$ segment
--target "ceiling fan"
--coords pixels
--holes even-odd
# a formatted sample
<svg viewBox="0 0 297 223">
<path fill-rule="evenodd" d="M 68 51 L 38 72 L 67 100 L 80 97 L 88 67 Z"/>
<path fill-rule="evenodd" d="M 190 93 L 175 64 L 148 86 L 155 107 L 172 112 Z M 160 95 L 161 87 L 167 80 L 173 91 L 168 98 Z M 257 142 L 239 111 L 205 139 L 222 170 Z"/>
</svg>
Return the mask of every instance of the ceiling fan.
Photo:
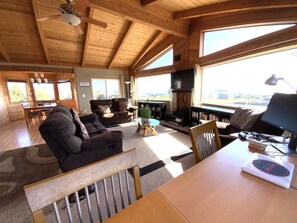
<svg viewBox="0 0 297 223">
<path fill-rule="evenodd" d="M 99 26 L 100 27 L 105 28 L 107 27 L 107 23 L 100 21 L 87 17 L 81 16 L 79 13 L 88 7 L 90 3 L 89 0 L 76 0 L 74 3 L 74 0 L 66 0 L 66 3 L 62 3 L 59 7 L 60 14 L 53 15 L 41 18 L 36 19 L 41 22 L 53 19 L 61 19 L 65 22 L 74 27 L 74 28 L 78 34 L 82 34 L 83 32 L 80 26 L 80 24 L 82 21 Z"/>
</svg>

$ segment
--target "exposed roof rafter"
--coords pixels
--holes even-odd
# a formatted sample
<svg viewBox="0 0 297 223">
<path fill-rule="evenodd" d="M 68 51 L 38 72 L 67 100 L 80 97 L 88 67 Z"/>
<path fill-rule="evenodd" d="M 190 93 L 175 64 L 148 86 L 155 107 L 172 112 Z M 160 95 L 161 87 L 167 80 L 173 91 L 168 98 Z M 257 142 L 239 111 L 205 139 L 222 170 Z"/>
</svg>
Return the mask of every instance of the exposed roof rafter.
<svg viewBox="0 0 297 223">
<path fill-rule="evenodd" d="M 84 52 L 83 50 L 82 61 L 82 66 L 83 68 L 86 64 L 86 57 L 88 49 L 90 39 L 91 25 L 92 24 L 87 23 L 87 32 L 85 37 Z M 93 18 L 94 10 L 93 8 L 90 8 L 89 17 L 92 18 Z"/>
<path fill-rule="evenodd" d="M 124 31 L 120 38 L 119 38 L 113 53 L 111 56 L 107 65 L 108 70 L 111 66 L 119 51 L 123 45 L 125 41 L 126 37 L 127 38 L 133 27 L 134 23 L 133 21 L 127 21 L 126 25 L 125 26 Z"/>
<path fill-rule="evenodd" d="M 38 29 L 39 34 L 43 48 L 46 58 L 48 64 L 51 64 L 51 60 L 49 54 L 48 48 L 46 44 L 45 36 L 42 29 L 40 22 L 36 21 L 36 22 Z M 32 0 L 32 4 L 34 12 L 35 18 L 39 18 L 41 17 L 39 12 L 38 5 L 38 1 L 36 0 Z"/>
<path fill-rule="evenodd" d="M 5 47 L 1 41 L 0 42 L 0 52 L 3 56 L 7 62 L 11 62 L 11 59 Z"/>
<path fill-rule="evenodd" d="M 143 48 L 139 54 L 137 56 L 130 66 L 130 69 L 133 69 L 134 66 L 145 54 L 154 42 L 160 35 L 161 33 L 161 31 L 157 30 L 159 31 L 156 31 L 154 35 L 152 37 Z"/>
<path fill-rule="evenodd" d="M 142 0 L 140 1 L 142 6 L 153 4 L 157 2 L 158 1 L 160 0 Z"/>
<path fill-rule="evenodd" d="M 176 36 L 184 38 L 188 37 L 189 26 L 185 24 L 167 17 L 161 16 L 163 15 L 158 15 L 136 3 L 136 2 L 120 0 L 90 0 L 91 3 L 90 6 L 100 10 L 107 10 L 107 11 L 119 14 L 124 18 L 131 21 L 137 22 L 148 25 L 157 29 Z"/>
<path fill-rule="evenodd" d="M 237 0 L 235 1 L 231 1 L 214 4 L 190 9 L 177 12 L 173 14 L 174 19 L 186 19 L 198 17 L 218 14 L 234 12 L 239 12 L 251 10 L 259 10 L 275 8 L 284 8 L 297 7 L 297 1 L 295 0 L 267 0 L 259 1 L 241 0 Z"/>
</svg>

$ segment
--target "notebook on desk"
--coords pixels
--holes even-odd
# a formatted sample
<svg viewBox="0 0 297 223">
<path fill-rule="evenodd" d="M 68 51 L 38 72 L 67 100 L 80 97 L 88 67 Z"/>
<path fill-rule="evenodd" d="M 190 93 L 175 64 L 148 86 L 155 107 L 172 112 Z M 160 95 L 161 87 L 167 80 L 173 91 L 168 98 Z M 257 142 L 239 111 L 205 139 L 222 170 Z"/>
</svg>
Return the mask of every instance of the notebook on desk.
<svg viewBox="0 0 297 223">
<path fill-rule="evenodd" d="M 268 156 L 257 153 L 255 153 L 242 165 L 241 170 L 263 179 L 267 181 L 275 184 L 284 188 L 290 188 L 290 186 L 292 178 L 294 171 L 294 164 L 284 161 L 276 160 Z"/>
</svg>

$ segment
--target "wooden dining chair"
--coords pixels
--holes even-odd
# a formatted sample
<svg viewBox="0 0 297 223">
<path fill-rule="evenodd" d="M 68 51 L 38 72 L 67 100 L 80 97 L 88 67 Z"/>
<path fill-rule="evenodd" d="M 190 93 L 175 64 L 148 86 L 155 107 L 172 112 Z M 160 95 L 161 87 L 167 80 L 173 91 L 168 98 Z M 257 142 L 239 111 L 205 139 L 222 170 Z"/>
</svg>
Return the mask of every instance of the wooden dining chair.
<svg viewBox="0 0 297 223">
<path fill-rule="evenodd" d="M 34 222 L 53 222 L 54 219 L 57 222 L 100 222 L 104 219 L 108 218 L 119 211 L 123 209 L 134 201 L 142 197 L 142 192 L 140 179 L 139 168 L 136 159 L 136 150 L 132 149 L 106 159 L 59 175 L 24 187 L 25 193 L 33 216 Z M 52 209 L 55 215 L 48 215 L 45 219 L 44 209 L 48 211 L 52 203 Z M 86 199 L 80 201 L 78 193 L 83 187 Z M 91 195 L 88 191 L 88 185 L 94 184 L 95 191 Z M 69 195 L 74 193 L 75 197 L 75 203 L 69 204 Z"/>
<path fill-rule="evenodd" d="M 196 163 L 197 163 L 206 158 L 217 151 L 221 148 L 221 143 L 216 123 L 215 119 L 211 121 L 207 122 L 204 123 L 190 128 L 189 131 L 190 136 L 192 144 L 192 149 L 194 153 Z"/>
<path fill-rule="evenodd" d="M 25 108 L 24 112 L 28 113 L 26 114 L 30 125 L 31 126 L 35 123 L 40 123 L 42 114 L 40 110 L 34 110 L 26 109 L 27 108 L 29 108 L 29 104 L 27 103 L 22 103 L 21 105 L 24 110 Z"/>
</svg>

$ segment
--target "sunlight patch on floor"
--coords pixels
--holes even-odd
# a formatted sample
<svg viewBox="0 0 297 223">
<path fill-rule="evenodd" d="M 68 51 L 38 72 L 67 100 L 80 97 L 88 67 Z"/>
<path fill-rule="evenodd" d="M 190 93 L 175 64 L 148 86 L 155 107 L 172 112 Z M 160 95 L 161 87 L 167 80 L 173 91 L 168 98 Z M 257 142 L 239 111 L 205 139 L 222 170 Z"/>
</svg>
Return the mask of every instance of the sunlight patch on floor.
<svg viewBox="0 0 297 223">
<path fill-rule="evenodd" d="M 176 177 L 183 173 L 184 171 L 181 163 L 179 163 L 173 162 L 175 163 L 171 163 L 165 166 L 165 167 L 168 171 L 173 177 Z"/>
<path fill-rule="evenodd" d="M 168 155 L 178 155 L 178 154 L 186 151 L 190 151 L 189 147 L 184 144 L 169 134 L 167 133 L 162 133 L 164 134 L 160 134 L 157 136 L 144 137 L 143 139 L 150 148 L 153 153 L 160 159 L 163 159 L 168 158 Z"/>
</svg>

